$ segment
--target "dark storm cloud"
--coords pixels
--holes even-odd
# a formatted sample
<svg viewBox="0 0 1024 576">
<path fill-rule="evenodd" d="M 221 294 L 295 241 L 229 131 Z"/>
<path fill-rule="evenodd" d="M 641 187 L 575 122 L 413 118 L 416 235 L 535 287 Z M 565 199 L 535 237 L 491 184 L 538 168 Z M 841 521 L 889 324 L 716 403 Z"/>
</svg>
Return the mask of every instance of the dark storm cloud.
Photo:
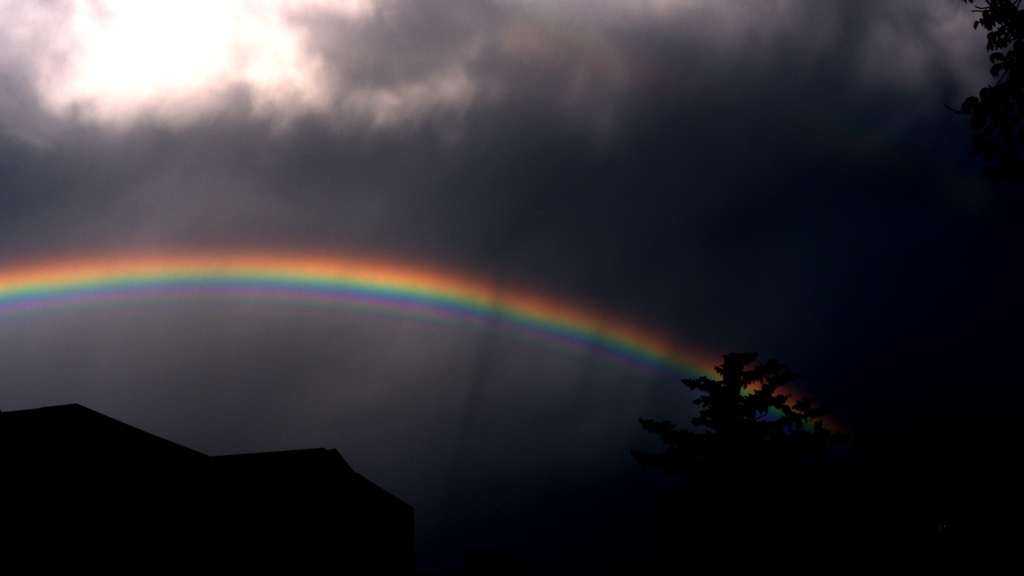
<svg viewBox="0 0 1024 576">
<path fill-rule="evenodd" d="M 1020 318 L 1020 236 L 1009 197 L 979 181 L 964 121 L 945 111 L 986 81 L 983 39 L 961 2 L 480 2 L 466 1 L 377 2 L 369 11 L 294 10 L 285 18 L 319 66 L 312 82 L 325 98 L 273 100 L 293 79 L 235 77 L 231 90 L 215 94 L 203 83 L 154 112 L 148 101 L 123 99 L 114 107 L 54 104 L 41 80 L 54 37 L 67 26 L 68 3 L 49 20 L 15 2 L 0 5 L 17 30 L 0 26 L 0 254 L 6 263 L 102 252 L 266 247 L 387 257 L 472 274 L 505 289 L 528 289 L 636 321 L 714 353 L 751 348 L 780 358 L 806 374 L 802 389 L 844 406 L 843 418 L 855 426 L 871 420 L 871 399 L 883 391 L 956 390 L 983 358 L 1018 342 L 1000 336 Z M 690 407 L 679 387 L 610 370 L 592 359 L 560 356 L 496 331 L 434 327 L 351 315 L 210 304 L 83 312 L 4 320 L 2 409 L 78 401 L 211 454 L 324 445 L 339 448 L 357 469 L 417 507 L 420 559 L 430 568 L 457 561 L 457 549 L 481 543 L 555 555 L 524 538 L 559 496 L 603 504 L 607 487 L 634 481 L 627 448 L 641 446 L 637 415 L 683 419 Z"/>
</svg>

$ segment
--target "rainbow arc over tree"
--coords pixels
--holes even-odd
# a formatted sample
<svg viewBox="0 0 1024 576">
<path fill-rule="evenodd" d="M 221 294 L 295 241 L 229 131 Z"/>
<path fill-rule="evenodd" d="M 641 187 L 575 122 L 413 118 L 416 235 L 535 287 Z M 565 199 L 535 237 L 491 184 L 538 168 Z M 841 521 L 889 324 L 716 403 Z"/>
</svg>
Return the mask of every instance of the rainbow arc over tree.
<svg viewBox="0 0 1024 576">
<path fill-rule="evenodd" d="M 715 376 L 713 366 L 718 363 L 713 356 L 679 346 L 662 335 L 608 315 L 543 296 L 520 291 L 509 291 L 468 276 L 400 263 L 335 256 L 265 252 L 224 252 L 201 254 L 157 254 L 79 258 L 31 265 L 0 267 L 0 318 L 98 305 L 222 299 L 232 302 L 293 305 L 334 308 L 464 326 L 493 326 L 505 332 L 574 353 L 589 354 L 617 366 L 648 375 L 679 377 Z M 828 428 L 841 427 L 832 417 L 827 419 Z"/>
</svg>

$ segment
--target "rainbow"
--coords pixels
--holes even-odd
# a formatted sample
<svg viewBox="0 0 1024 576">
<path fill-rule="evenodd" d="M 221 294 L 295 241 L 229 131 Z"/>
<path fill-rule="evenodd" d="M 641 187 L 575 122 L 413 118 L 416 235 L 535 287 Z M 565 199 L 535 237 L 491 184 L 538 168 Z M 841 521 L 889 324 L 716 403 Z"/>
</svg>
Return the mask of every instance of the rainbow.
<svg viewBox="0 0 1024 576">
<path fill-rule="evenodd" d="M 466 276 L 402 264 L 339 257 L 275 253 L 218 253 L 202 255 L 156 255 L 86 258 L 26 266 L 0 267 L 0 319 L 45 310 L 58 310 L 92 305 L 174 300 L 195 301 L 214 297 L 231 301 L 272 303 L 337 308 L 473 327 L 494 326 L 508 333 L 578 354 L 586 354 L 641 374 L 673 377 L 715 377 L 713 357 L 694 350 L 683 350 L 665 337 L 622 320 L 526 292 L 500 290 L 495 286 Z M 825 426 L 836 431 L 846 429 L 835 417 L 825 417 Z"/>
<path fill-rule="evenodd" d="M 452 273 L 400 264 L 329 256 L 315 256 L 279 253 L 220 253 L 203 255 L 156 255 L 86 258 L 20 267 L 0 268 L 0 318 L 42 310 L 115 303 L 220 298 L 236 301 L 279 303 L 335 307 L 472 326 L 496 326 L 499 330 L 569 351 L 588 354 L 640 373 L 690 377 L 713 374 L 709 357 L 673 346 L 671 340 L 626 322 L 530 293 L 500 291 L 496 286 Z"/>
</svg>

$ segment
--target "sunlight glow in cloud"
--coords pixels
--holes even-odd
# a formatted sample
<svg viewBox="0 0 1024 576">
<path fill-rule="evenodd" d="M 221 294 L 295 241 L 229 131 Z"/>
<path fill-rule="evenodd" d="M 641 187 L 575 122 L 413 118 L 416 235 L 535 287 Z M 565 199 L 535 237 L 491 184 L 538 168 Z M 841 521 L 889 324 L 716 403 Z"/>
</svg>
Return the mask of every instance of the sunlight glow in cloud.
<svg viewBox="0 0 1024 576">
<path fill-rule="evenodd" d="M 90 119 L 122 124 L 143 115 L 171 121 L 187 121 L 246 93 L 255 112 L 277 112 L 283 109 L 321 110 L 329 105 L 330 89 L 321 58 L 307 47 L 300 19 L 320 14 L 353 20 L 372 16 L 374 5 L 368 0 L 325 1 L 321 0 L 227 0 L 215 2 L 188 0 L 140 2 L 129 0 L 81 0 L 62 6 L 36 4 L 28 8 L 15 9 L 4 5 L 3 14 L 21 16 L 12 28 L 20 28 L 21 34 L 7 34 L 18 39 L 49 37 L 43 55 L 37 57 L 37 87 L 43 106 L 55 114 L 75 113 Z"/>
</svg>

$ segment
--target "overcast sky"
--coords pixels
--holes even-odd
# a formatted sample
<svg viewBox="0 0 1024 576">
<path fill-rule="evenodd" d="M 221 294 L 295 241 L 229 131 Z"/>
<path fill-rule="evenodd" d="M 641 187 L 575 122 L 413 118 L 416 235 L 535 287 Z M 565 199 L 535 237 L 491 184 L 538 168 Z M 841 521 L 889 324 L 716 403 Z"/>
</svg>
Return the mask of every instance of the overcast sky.
<svg viewBox="0 0 1024 576">
<path fill-rule="evenodd" d="M 1018 353 L 1022 315 L 1022 193 L 1019 184 L 995 186 L 982 180 L 966 119 L 948 112 L 988 81 L 984 38 L 961 0 L 444 0 L 58 1 L 0 0 L 0 264 L 4 266 L 78 255 L 264 248 L 386 258 L 451 271 L 619 315 L 711 355 L 750 350 L 778 359 L 804 375 L 798 390 L 839 406 L 839 419 L 858 434 L 871 434 L 873 421 L 963 396 L 998 397 L 1011 392 L 1002 355 Z M 636 417 L 689 418 L 691 396 L 679 384 L 617 371 L 589 358 L 558 353 L 491 329 L 442 328 L 394 318 L 246 305 L 194 304 L 65 309 L 0 319 L 0 410 L 75 402 L 211 454 L 324 446 L 338 448 L 355 469 L 416 508 L 418 560 L 424 570 L 458 569 L 460 549 L 481 544 L 512 547 L 537 564 L 558 556 L 529 534 L 574 522 L 610 503 L 617 487 L 645 482 L 627 449 L 652 447 Z"/>
</svg>

